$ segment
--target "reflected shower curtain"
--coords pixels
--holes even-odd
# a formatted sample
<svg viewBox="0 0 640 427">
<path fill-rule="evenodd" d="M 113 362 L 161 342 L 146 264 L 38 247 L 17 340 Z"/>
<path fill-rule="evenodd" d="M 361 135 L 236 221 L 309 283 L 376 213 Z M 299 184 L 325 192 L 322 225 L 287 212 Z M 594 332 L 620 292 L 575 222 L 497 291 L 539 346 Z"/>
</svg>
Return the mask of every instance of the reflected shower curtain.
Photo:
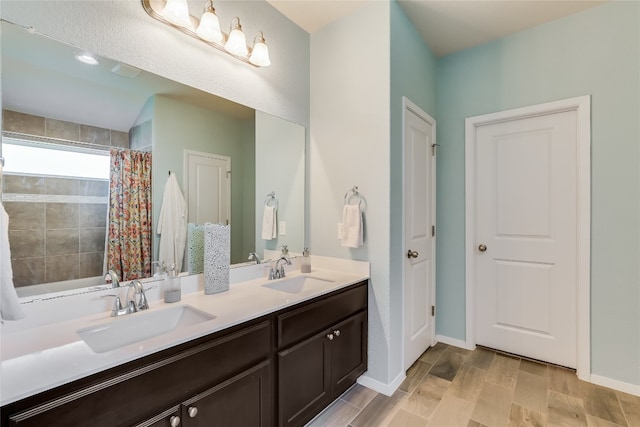
<svg viewBox="0 0 640 427">
<path fill-rule="evenodd" d="M 123 281 L 151 276 L 151 236 L 152 228 L 151 189 L 151 153 L 115 148 L 111 148 L 109 207 L 107 246 L 107 270 L 114 270 Z"/>
</svg>

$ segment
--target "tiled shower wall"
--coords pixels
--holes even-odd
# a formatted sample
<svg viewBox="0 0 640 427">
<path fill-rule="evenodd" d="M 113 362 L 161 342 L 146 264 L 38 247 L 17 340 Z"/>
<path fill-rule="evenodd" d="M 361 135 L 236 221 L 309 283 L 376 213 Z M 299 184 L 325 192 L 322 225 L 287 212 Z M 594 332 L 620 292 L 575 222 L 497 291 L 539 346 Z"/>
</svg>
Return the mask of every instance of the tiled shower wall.
<svg viewBox="0 0 640 427">
<path fill-rule="evenodd" d="M 2 120 L 3 131 L 9 131 L 32 135 L 100 145 L 129 148 L 129 133 L 125 132 L 91 126 L 53 119 L 7 110 L 3 110 L 3 122 Z"/>
<path fill-rule="evenodd" d="M 3 178 L 3 204 L 9 216 L 9 234 L 14 282 L 16 287 L 103 275 L 103 271 L 109 180 L 76 179 L 41 176 L 26 176 L 5 174 Z"/>
<path fill-rule="evenodd" d="M 9 234 L 14 282 L 16 287 L 103 275 L 103 271 L 108 199 L 108 180 L 63 178 L 59 177 L 9 174 L 5 173 L 3 177 L 2 202 L 9 216 Z M 129 133 L 84 125 L 11 111 L 3 110 L 3 130 L 24 134 L 106 146 L 129 147 Z"/>
</svg>

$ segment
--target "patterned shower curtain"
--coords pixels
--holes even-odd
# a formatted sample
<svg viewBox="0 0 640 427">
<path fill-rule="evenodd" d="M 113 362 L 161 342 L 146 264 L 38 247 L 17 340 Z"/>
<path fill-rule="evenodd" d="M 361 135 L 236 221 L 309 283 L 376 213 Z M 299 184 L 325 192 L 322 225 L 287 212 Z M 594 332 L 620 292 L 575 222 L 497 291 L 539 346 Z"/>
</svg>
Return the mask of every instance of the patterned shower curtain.
<svg viewBox="0 0 640 427">
<path fill-rule="evenodd" d="M 123 281 L 151 276 L 151 239 L 152 233 L 151 184 L 151 153 L 115 148 L 111 148 L 109 211 L 108 220 L 107 253 L 107 270 L 114 270 Z"/>
</svg>

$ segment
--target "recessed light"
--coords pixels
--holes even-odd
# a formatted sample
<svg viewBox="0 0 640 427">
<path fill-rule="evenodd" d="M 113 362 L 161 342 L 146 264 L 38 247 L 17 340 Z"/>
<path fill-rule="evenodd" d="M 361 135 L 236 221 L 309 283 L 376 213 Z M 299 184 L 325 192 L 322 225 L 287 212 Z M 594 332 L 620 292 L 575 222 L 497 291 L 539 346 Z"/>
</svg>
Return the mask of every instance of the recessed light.
<svg viewBox="0 0 640 427">
<path fill-rule="evenodd" d="M 75 58 L 79 61 L 86 64 L 93 65 L 98 65 L 99 63 L 98 59 L 94 56 L 92 54 L 88 53 L 84 52 L 86 53 L 80 53 L 75 55 Z"/>
</svg>

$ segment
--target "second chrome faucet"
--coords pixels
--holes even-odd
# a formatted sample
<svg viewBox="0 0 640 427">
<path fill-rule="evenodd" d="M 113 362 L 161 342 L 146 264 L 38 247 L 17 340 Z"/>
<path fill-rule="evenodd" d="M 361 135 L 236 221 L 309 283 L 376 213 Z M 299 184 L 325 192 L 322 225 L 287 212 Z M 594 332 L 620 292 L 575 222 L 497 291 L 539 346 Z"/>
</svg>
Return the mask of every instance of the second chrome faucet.
<svg viewBox="0 0 640 427">
<path fill-rule="evenodd" d="M 271 268 L 268 279 L 271 280 L 282 278 L 286 276 L 284 265 L 279 265 L 281 261 L 285 261 L 286 265 L 292 265 L 290 258 L 285 256 L 281 256 L 275 263 L 273 267 Z"/>
<path fill-rule="evenodd" d="M 119 295 L 103 295 L 106 297 L 115 297 L 114 304 L 111 313 L 111 317 L 116 317 L 137 312 L 138 311 L 150 309 L 143 285 L 139 280 L 133 280 L 128 286 L 126 301 L 124 308 Z"/>
</svg>

